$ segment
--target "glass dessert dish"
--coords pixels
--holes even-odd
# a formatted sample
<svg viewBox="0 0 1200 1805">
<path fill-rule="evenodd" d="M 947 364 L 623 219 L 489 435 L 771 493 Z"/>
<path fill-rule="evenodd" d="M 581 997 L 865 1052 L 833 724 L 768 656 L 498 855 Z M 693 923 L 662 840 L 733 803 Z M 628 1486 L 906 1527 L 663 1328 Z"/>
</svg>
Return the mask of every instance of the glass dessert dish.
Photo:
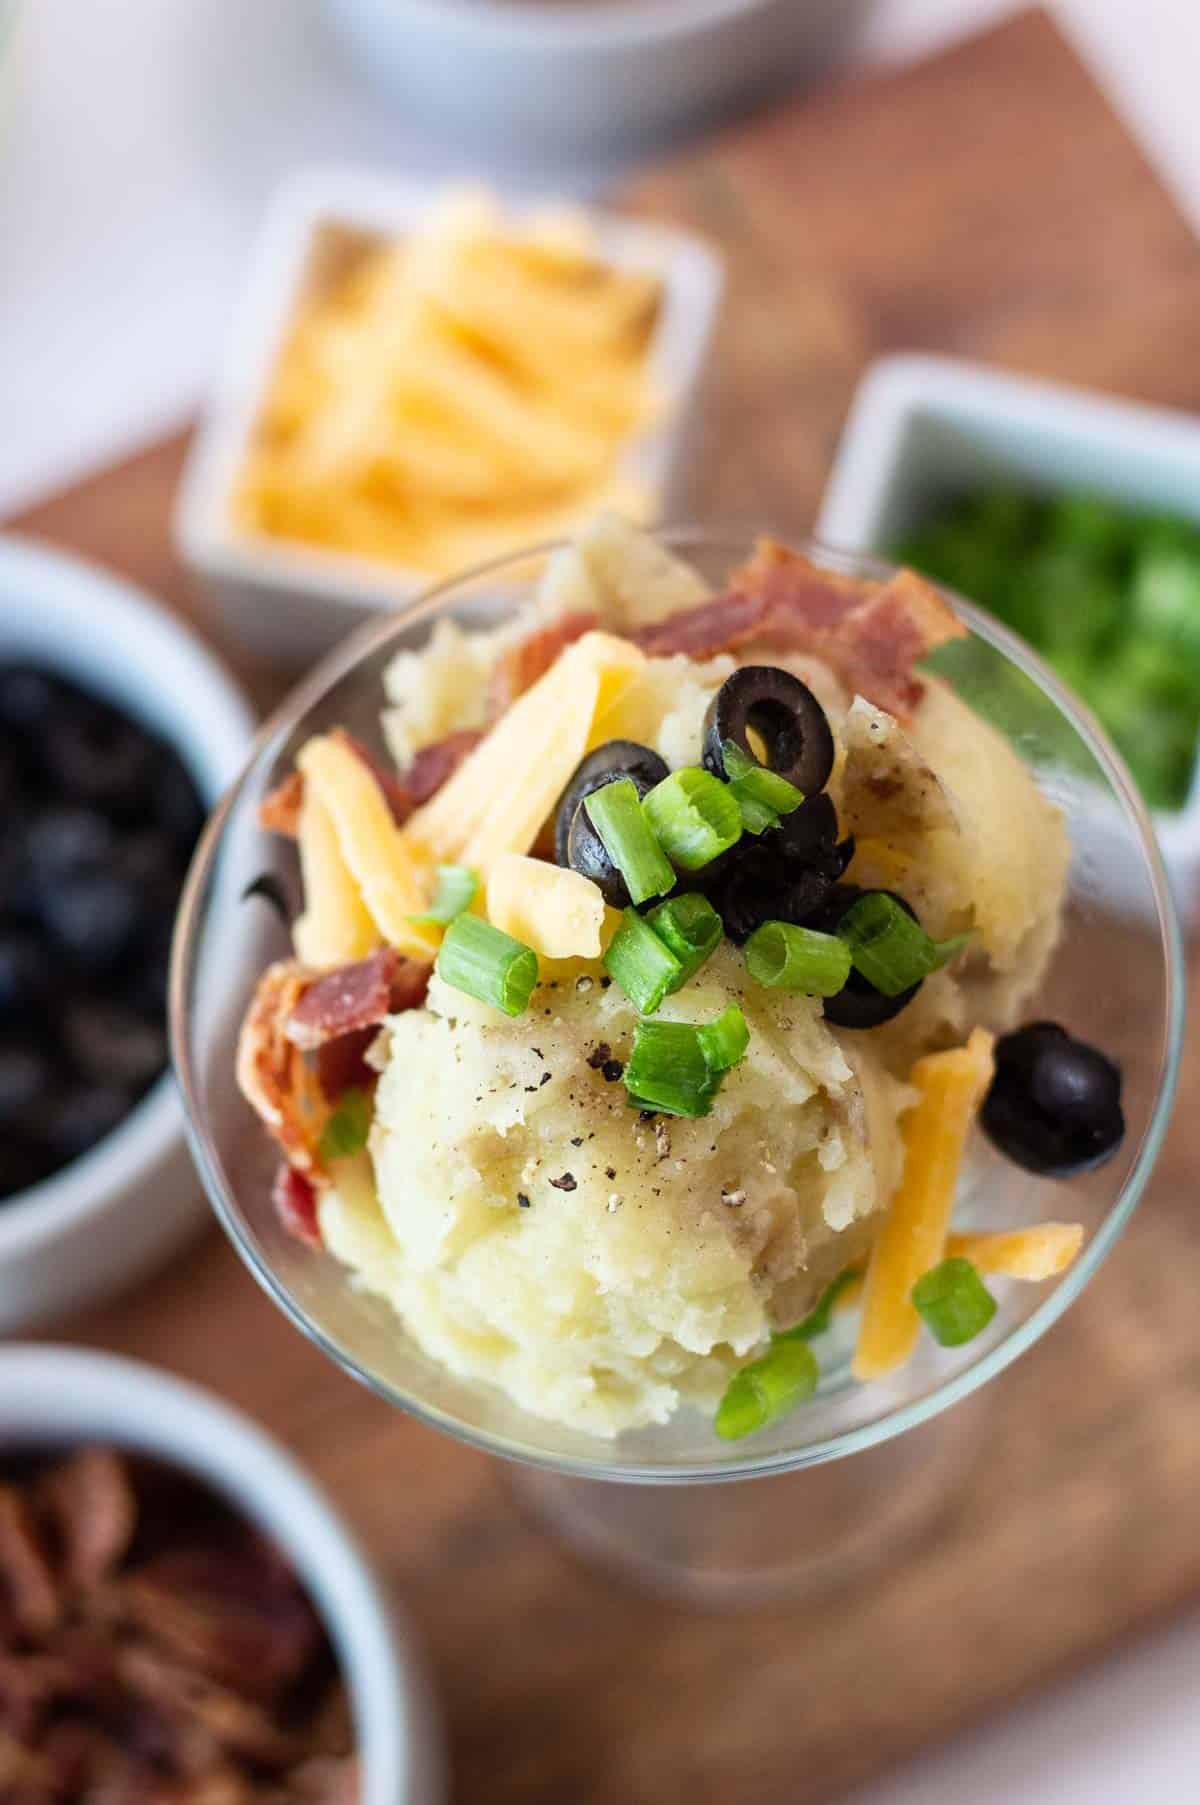
<svg viewBox="0 0 1200 1805">
<path fill-rule="evenodd" d="M 937 652 L 937 671 L 976 712 L 1005 735 L 1063 814 L 1073 847 L 1062 935 L 1047 978 L 1025 1017 L 1060 1019 L 1121 1064 L 1127 1135 L 1112 1160 L 1062 1186 L 1008 1163 L 977 1133 L 960 1184 L 954 1227 L 1010 1229 L 1065 1216 L 1085 1226 L 1083 1254 L 1059 1279 L 1040 1285 L 998 1281 L 999 1309 L 986 1330 L 963 1348 L 942 1348 L 925 1339 L 913 1361 L 885 1380 L 863 1385 L 850 1376 L 855 1314 L 837 1314 L 822 1349 L 820 1390 L 804 1405 L 745 1441 L 721 1442 L 708 1415 L 684 1407 L 668 1423 L 601 1440 L 521 1411 L 499 1388 L 458 1376 L 422 1351 L 386 1302 L 356 1287 L 334 1257 L 289 1235 L 270 1198 L 277 1155 L 237 1089 L 233 1060 L 238 1028 L 261 971 L 291 951 L 287 925 L 259 899 L 243 900 L 247 885 L 266 872 L 297 901 L 296 846 L 261 830 L 257 808 L 308 738 L 341 725 L 381 752 L 382 669 L 398 650 L 421 647 L 436 621 L 449 615 L 465 628 L 497 625 L 529 598 L 554 548 L 546 546 L 439 586 L 398 616 L 364 629 L 314 671 L 262 730 L 247 770 L 212 818 L 192 868 L 178 921 L 171 984 L 172 1041 L 194 1153 L 217 1213 L 249 1269 L 290 1318 L 340 1366 L 390 1402 L 480 1448 L 518 1463 L 521 1490 L 537 1512 L 582 1549 L 651 1584 L 697 1600 L 747 1600 L 783 1589 L 810 1589 L 884 1553 L 952 1493 L 979 1410 L 947 1412 L 1034 1344 L 1081 1291 L 1128 1221 L 1154 1162 L 1169 1116 L 1182 1032 L 1183 998 L 1178 932 L 1152 827 L 1124 769 L 1087 713 L 1018 638 L 954 597 L 968 634 Z M 689 528 L 662 537 L 715 585 L 752 550 L 748 537 Z M 814 561 L 852 577 L 887 578 L 879 563 L 810 546 Z"/>
</svg>

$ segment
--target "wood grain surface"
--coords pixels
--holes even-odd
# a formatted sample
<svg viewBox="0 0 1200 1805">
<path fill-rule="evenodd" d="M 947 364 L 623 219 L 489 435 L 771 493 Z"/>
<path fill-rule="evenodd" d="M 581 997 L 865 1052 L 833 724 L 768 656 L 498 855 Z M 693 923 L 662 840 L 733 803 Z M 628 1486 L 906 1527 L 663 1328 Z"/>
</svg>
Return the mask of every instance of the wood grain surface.
<svg viewBox="0 0 1200 1805">
<path fill-rule="evenodd" d="M 819 1606 L 704 1617 L 639 1596 L 576 1564 L 522 1516 L 501 1467 L 397 1415 L 341 1377 L 276 1314 L 215 1232 L 131 1298 L 60 1326 L 59 1337 L 142 1356 L 210 1385 L 270 1425 L 331 1490 L 410 1606 L 431 1650 L 447 1718 L 457 1800 L 475 1805 L 801 1805 L 826 1799 L 1200 1597 L 1200 1543 L 1191 1531 L 1200 1484 L 1197 1170 L 1200 1126 L 1185 1105 L 1133 1229 L 1069 1318 L 989 1390 L 985 1448 L 952 1511 L 908 1558 L 830 1596 Z M 889 347 L 934 346 L 1158 401 L 1200 408 L 1200 250 L 1090 80 L 1041 14 L 1030 14 L 919 67 L 795 103 L 651 174 L 629 198 L 637 211 L 701 226 L 730 256 L 732 275 L 699 490 L 701 507 L 798 531 L 810 524 L 854 382 L 869 357 Z M 183 438 L 156 447 L 33 511 L 17 523 L 131 574 L 202 626 L 208 617 L 171 553 L 167 525 Z M 274 672 L 240 666 L 262 701 L 278 686 Z M 1187 1056 L 1182 1095 L 1196 1099 L 1198 1052 Z"/>
</svg>

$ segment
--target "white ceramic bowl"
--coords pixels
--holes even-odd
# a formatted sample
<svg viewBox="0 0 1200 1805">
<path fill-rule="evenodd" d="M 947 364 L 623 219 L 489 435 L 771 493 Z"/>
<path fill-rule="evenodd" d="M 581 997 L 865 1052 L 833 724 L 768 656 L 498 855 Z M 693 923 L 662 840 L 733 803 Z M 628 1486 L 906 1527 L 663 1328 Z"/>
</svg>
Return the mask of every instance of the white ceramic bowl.
<svg viewBox="0 0 1200 1805">
<path fill-rule="evenodd" d="M 41 662 L 115 702 L 176 747 L 207 803 L 214 804 L 238 772 L 254 733 L 253 715 L 229 676 L 195 638 L 140 591 L 92 566 L 28 539 L 0 535 L 0 656 Z M 206 1215 L 206 1208 L 185 1148 L 181 1109 L 172 1078 L 166 1071 L 117 1128 L 63 1170 L 0 1205 L 0 1331 L 9 1333 L 121 1288 L 164 1259 Z"/>
<path fill-rule="evenodd" d="M 439 198 L 436 191 L 353 170 L 332 168 L 307 172 L 281 188 L 267 216 L 215 391 L 188 460 L 177 503 L 174 531 L 181 556 L 205 579 L 231 631 L 261 652 L 301 664 L 325 652 L 369 614 L 392 610 L 429 585 L 430 577 L 388 563 L 268 540 L 234 530 L 229 502 L 285 332 L 308 280 L 322 229 L 331 226 L 387 237 L 404 236 Z M 721 263 L 705 244 L 688 234 L 591 212 L 600 257 L 659 277 L 665 297 L 649 352 L 650 376 L 666 401 L 661 424 L 632 443 L 623 472 L 658 501 L 660 512 L 681 511 L 690 435 L 722 287 Z"/>
<path fill-rule="evenodd" d="M 13 1345 L 0 1349 L 0 1452 L 101 1441 L 161 1459 L 198 1476 L 261 1528 L 284 1553 L 309 1593 L 330 1636 L 350 1698 L 363 1770 L 362 1805 L 439 1805 L 445 1794 L 440 1735 L 425 1668 L 408 1625 L 328 1501 L 288 1456 L 249 1419 L 199 1389 L 138 1362 L 65 1347 Z"/>
<path fill-rule="evenodd" d="M 1200 522 L 1200 421 L 1179 412 L 1148 407 L 958 361 L 922 355 L 896 355 L 873 363 L 856 391 L 815 528 L 819 539 L 830 546 L 885 555 L 938 502 L 972 484 L 1000 477 L 1045 492 L 1090 489 L 1135 507 L 1164 509 Z M 1195 925 L 1200 895 L 1200 745 L 1189 796 L 1181 811 L 1155 811 L 1155 826 L 1183 921 Z M 1104 828 L 1098 820 L 1096 853 L 1104 856 Z"/>
<path fill-rule="evenodd" d="M 459 141 L 494 145 L 508 155 L 650 141 L 682 126 L 700 124 L 724 108 L 818 65 L 851 36 L 869 0 L 500 0 L 324 0 L 328 21 L 366 78 L 406 110 Z"/>
</svg>

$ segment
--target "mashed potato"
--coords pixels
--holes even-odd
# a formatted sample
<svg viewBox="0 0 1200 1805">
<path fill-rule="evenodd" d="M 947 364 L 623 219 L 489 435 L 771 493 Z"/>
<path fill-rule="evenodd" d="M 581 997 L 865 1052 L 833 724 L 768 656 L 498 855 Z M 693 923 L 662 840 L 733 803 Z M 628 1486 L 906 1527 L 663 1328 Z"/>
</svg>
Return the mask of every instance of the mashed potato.
<svg viewBox="0 0 1200 1805">
<path fill-rule="evenodd" d="M 771 1327 L 793 1321 L 864 1236 L 855 1232 L 894 1188 L 900 1164 L 896 1118 L 906 1095 L 865 1046 L 850 1061 L 811 1000 L 768 992 L 746 982 L 741 958 L 725 945 L 686 990 L 662 1006 L 663 1019 L 707 1019 L 735 997 L 751 1029 L 750 1047 L 704 1118 L 642 1121 L 609 1061 L 627 1054 L 638 1015 L 619 989 L 588 974 L 549 979 L 526 1017 L 513 1021 L 434 980 L 427 1007 L 392 1020 L 371 1142 L 380 1212 L 334 1194 L 323 1206 L 322 1229 L 330 1249 L 391 1301 L 426 1350 L 460 1374 L 499 1383 L 523 1408 L 603 1434 L 668 1418 L 682 1399 L 711 1404 L 719 1396 L 734 1357 L 751 1351 Z M 391 1236 L 385 1262 L 366 1243 L 370 1234 Z"/>
<path fill-rule="evenodd" d="M 740 952 L 727 943 L 660 1012 L 663 1019 L 709 1020 L 735 999 L 750 1029 L 749 1047 L 703 1119 L 642 1118 L 619 1081 L 638 1015 L 598 962 L 545 962 L 529 1011 L 514 1021 L 433 979 L 426 1006 L 392 1018 L 375 1049 L 381 1072 L 369 1149 L 375 1184 L 361 1167 L 322 1199 L 324 1242 L 366 1288 L 386 1298 L 424 1349 L 459 1375 L 498 1384 L 525 1410 L 603 1436 L 668 1419 L 682 1401 L 712 1408 L 735 1367 L 773 1330 L 796 1323 L 831 1277 L 865 1252 L 901 1175 L 899 1119 L 911 1096 L 904 1080 L 915 1055 L 955 1041 L 975 1022 L 1001 1029 L 1039 981 L 1056 933 L 1067 854 L 1062 822 L 1007 743 L 934 680 L 907 726 L 847 693 L 823 664 L 761 648 L 735 659 L 650 658 L 605 723 L 608 734 L 654 746 L 672 767 L 695 763 L 707 701 L 740 661 L 784 664 L 807 682 L 826 708 L 838 748 L 830 791 L 860 847 L 849 875 L 862 884 L 901 888 L 935 936 L 975 929 L 970 953 L 926 982 L 915 1001 L 883 1029 L 856 1034 L 829 1027 L 817 1001 L 749 984 Z M 401 758 L 443 733 L 477 722 L 489 671 L 515 630 L 470 637 L 443 623 L 424 652 L 401 654 L 387 675 L 389 739 Z M 636 562 L 620 555 L 623 531 L 610 523 L 554 565 L 535 613 L 584 607 L 618 630 L 653 613 L 697 598 L 697 579 L 639 538 Z"/>
</svg>

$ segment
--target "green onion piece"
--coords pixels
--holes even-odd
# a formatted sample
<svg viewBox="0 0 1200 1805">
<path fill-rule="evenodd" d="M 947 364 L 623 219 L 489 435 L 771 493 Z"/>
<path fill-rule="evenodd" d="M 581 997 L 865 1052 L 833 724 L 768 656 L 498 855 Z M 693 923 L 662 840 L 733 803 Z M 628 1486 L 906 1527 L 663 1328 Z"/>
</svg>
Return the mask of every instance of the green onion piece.
<svg viewBox="0 0 1200 1805">
<path fill-rule="evenodd" d="M 687 1117 L 698 1117 L 707 1114 L 721 1082 L 721 1073 L 714 1070 L 706 1056 L 697 1028 L 691 1024 L 641 1020 L 635 1031 L 632 1050 L 624 1070 L 624 1082 L 629 1093 L 642 1107 Z"/>
<path fill-rule="evenodd" d="M 850 974 L 851 952 L 848 943 L 838 936 L 778 921 L 767 921 L 751 935 L 745 947 L 746 966 L 751 978 L 764 987 L 825 997 L 836 995 L 844 986 Z"/>
<path fill-rule="evenodd" d="M 413 921 L 419 923 L 448 924 L 471 906 L 479 887 L 478 875 L 472 868 L 454 865 L 439 865 L 436 869 L 436 886 L 434 898 L 426 912 L 409 917 Z"/>
<path fill-rule="evenodd" d="M 677 867 L 689 871 L 702 869 L 739 840 L 742 830 L 741 813 L 729 788 L 710 773 L 698 768 L 687 768 L 672 773 L 649 792 L 642 804 L 643 812 L 659 844 Z"/>
<path fill-rule="evenodd" d="M 830 1325 L 833 1310 L 840 1295 L 861 1278 L 861 1267 L 851 1266 L 836 1276 L 821 1294 L 812 1311 L 791 1329 L 779 1332 L 774 1340 L 812 1340 L 827 1332 Z"/>
<path fill-rule="evenodd" d="M 689 1117 L 707 1115 L 724 1075 L 744 1054 L 750 1035 L 741 1010 L 731 1004 L 712 1023 L 699 1025 L 652 1021 L 639 1021 L 623 1078 L 630 1097 L 643 1107 Z"/>
<path fill-rule="evenodd" d="M 956 1257 L 947 1259 L 925 1273 L 912 1288 L 912 1302 L 940 1345 L 948 1347 L 960 1346 L 970 1341 L 986 1327 L 996 1312 L 997 1305 L 972 1262 L 964 1258 Z"/>
<path fill-rule="evenodd" d="M 446 984 L 491 1005 L 514 1017 L 524 1013 L 538 979 L 538 963 L 535 951 L 477 916 L 462 913 L 447 928 L 434 968 Z"/>
<path fill-rule="evenodd" d="M 779 824 L 780 818 L 796 809 L 804 799 L 803 793 L 786 779 L 754 760 L 733 739 L 722 742 L 723 765 L 729 782 L 728 787 L 738 803 L 744 829 L 757 835 Z"/>
<path fill-rule="evenodd" d="M 843 916 L 837 931 L 849 946 L 852 963 L 858 972 L 885 996 L 895 997 L 938 969 L 959 953 L 971 937 L 966 933 L 941 942 L 933 941 L 895 898 L 883 892 L 872 892 L 859 899 Z"/>
<path fill-rule="evenodd" d="M 776 1339 L 765 1355 L 740 1370 L 730 1381 L 718 1407 L 714 1425 L 717 1435 L 726 1440 L 740 1439 L 780 1419 L 815 1392 L 820 1376 L 818 1363 L 810 1347 L 804 1341 Z"/>
<path fill-rule="evenodd" d="M 749 1031 L 742 1010 L 730 1003 L 713 1022 L 700 1026 L 695 1030 L 704 1056 L 713 1073 L 724 1073 L 737 1064 L 743 1056 L 749 1044 Z"/>
<path fill-rule="evenodd" d="M 362 1151 L 366 1145 L 372 1118 L 372 1100 L 362 1088 L 352 1087 L 342 1093 L 335 1108 L 325 1124 L 318 1143 L 319 1159 L 325 1164 L 339 1159 L 348 1158 Z"/>
<path fill-rule="evenodd" d="M 633 907 L 624 911 L 622 921 L 604 957 L 604 965 L 641 1014 L 653 1015 L 666 995 L 684 981 L 684 971 L 680 960 L 649 923 Z"/>
<path fill-rule="evenodd" d="M 681 966 L 680 976 L 669 986 L 671 991 L 678 990 L 699 970 L 723 938 L 723 924 L 717 911 L 705 896 L 689 892 L 669 899 L 650 910 L 645 918 L 659 938 L 669 949 Z"/>
<path fill-rule="evenodd" d="M 675 884 L 675 874 L 644 815 L 635 785 L 626 777 L 608 783 L 585 797 L 584 803 L 588 816 L 612 862 L 624 879 L 633 903 L 637 904 L 669 891 Z"/>
</svg>

